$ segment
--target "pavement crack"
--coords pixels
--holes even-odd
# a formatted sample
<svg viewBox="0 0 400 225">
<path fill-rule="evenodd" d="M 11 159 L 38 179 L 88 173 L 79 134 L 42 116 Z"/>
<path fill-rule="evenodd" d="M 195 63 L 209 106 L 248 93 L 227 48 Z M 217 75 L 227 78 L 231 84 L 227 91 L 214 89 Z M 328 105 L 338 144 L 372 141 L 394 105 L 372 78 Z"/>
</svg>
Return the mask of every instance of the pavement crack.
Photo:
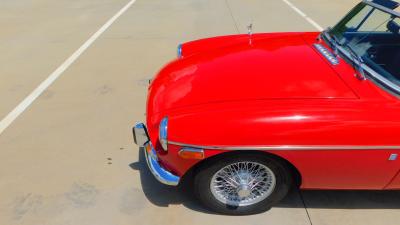
<svg viewBox="0 0 400 225">
<path fill-rule="evenodd" d="M 306 213 L 309 221 L 310 223 L 310 225 L 313 225 L 311 218 L 311 217 L 308 210 L 303 196 L 300 190 L 298 190 L 299 194 L 300 197 L 304 207 Z"/>
<path fill-rule="evenodd" d="M 240 32 L 236 21 L 233 15 L 233 13 L 230 6 L 228 2 L 228 0 L 225 0 L 225 2 L 230 13 L 230 14 L 235 26 L 235 28 L 238 34 L 240 34 Z"/>
</svg>

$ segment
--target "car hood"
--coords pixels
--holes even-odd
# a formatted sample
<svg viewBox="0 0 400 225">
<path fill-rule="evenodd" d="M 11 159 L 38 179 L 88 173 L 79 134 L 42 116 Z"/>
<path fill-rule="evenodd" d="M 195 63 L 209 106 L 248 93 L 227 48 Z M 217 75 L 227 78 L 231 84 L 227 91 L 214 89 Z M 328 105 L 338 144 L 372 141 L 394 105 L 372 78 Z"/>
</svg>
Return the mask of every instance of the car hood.
<svg viewBox="0 0 400 225">
<path fill-rule="evenodd" d="M 353 91 L 346 85 L 334 68 L 314 47 L 306 42 L 300 33 L 276 35 L 269 37 L 254 35 L 251 44 L 248 37 L 238 39 L 230 45 L 217 48 L 208 49 L 172 62 L 160 71 L 153 81 L 149 88 L 148 106 L 152 112 L 215 102 L 234 101 L 244 101 L 274 99 L 342 99 L 357 98 Z"/>
</svg>

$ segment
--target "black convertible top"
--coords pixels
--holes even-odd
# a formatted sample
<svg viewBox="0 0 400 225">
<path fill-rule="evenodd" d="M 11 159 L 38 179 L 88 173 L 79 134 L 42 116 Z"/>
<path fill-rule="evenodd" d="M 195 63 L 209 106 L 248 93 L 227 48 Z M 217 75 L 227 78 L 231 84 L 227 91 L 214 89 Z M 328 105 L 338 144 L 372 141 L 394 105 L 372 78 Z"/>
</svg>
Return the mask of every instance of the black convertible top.
<svg viewBox="0 0 400 225">
<path fill-rule="evenodd" d="M 400 17 L 400 2 L 391 0 L 364 0 L 365 3 L 377 8 L 390 14 L 391 14 L 396 17 Z"/>
</svg>

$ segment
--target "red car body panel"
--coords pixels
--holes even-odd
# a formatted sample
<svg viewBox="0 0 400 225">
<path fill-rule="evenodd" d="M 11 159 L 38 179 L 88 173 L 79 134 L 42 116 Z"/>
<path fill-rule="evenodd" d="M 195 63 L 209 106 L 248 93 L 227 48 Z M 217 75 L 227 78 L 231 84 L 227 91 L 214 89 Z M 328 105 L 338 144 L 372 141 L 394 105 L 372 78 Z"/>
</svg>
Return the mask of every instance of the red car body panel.
<svg viewBox="0 0 400 225">
<path fill-rule="evenodd" d="M 385 188 L 385 189 L 390 190 L 400 190 L 400 170 L 395 177 Z"/>
<path fill-rule="evenodd" d="M 323 42 L 317 40 L 318 33 L 278 33 L 253 35 L 251 45 L 247 35 L 240 35 L 212 38 L 187 43 L 182 46 L 183 58 L 171 63 L 161 70 L 149 88 L 147 111 L 147 123 L 150 139 L 155 145 L 161 163 L 175 174 L 182 176 L 200 160 L 183 159 L 178 156 L 179 146 L 170 144 L 167 152 L 162 151 L 158 139 L 158 128 L 161 118 L 168 116 L 168 141 L 201 146 L 217 146 L 222 149 L 205 149 L 205 158 L 232 151 L 223 148 L 233 146 L 251 146 L 400 146 L 400 100 L 369 80 L 361 81 L 354 76 L 355 70 L 343 59 L 335 66 L 329 63 L 312 45 L 317 42 L 326 46 Z M 301 175 L 302 180 L 301 189 L 400 189 L 400 160 L 388 161 L 390 154 L 400 154 L 400 149 L 346 150 L 323 149 L 305 150 L 276 150 L 265 151 L 285 159 L 295 167 Z"/>
<path fill-rule="evenodd" d="M 391 189 L 399 189 L 400 185 L 400 179 L 398 177 L 392 181 L 393 177 L 396 173 L 400 166 L 398 162 L 388 162 L 387 157 L 394 151 L 380 150 L 369 150 L 362 153 L 358 150 L 349 151 L 337 150 L 317 150 L 313 151 L 269 151 L 269 153 L 279 156 L 289 161 L 301 174 L 302 181 L 301 186 L 302 189 L 349 189 L 370 190 Z M 197 160 L 183 159 L 176 156 L 181 147 L 175 146 L 170 149 L 170 154 L 159 154 L 164 166 L 177 174 L 181 176 L 199 161 Z M 226 150 L 206 150 L 206 157 L 211 157 L 215 155 L 227 152 Z"/>
</svg>

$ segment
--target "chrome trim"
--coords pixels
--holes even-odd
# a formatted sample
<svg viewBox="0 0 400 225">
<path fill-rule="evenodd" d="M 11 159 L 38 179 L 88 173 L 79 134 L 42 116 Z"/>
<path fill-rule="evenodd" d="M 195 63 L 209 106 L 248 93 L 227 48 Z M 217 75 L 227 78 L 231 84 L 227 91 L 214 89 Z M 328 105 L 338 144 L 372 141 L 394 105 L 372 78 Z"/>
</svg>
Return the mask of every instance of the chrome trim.
<svg viewBox="0 0 400 225">
<path fill-rule="evenodd" d="M 211 146 L 197 145 L 182 143 L 181 142 L 169 141 L 169 144 L 186 147 L 195 148 L 215 150 L 269 150 L 273 151 L 286 150 L 400 150 L 400 146 L 373 146 L 351 145 L 281 145 L 259 146 Z"/>
<path fill-rule="evenodd" d="M 325 47 L 323 45 L 319 44 L 315 44 L 313 45 L 317 50 L 317 51 L 321 53 L 332 65 L 338 65 L 339 63 L 339 62 L 338 58 Z"/>
<path fill-rule="evenodd" d="M 177 48 L 177 56 L 178 58 L 182 58 L 182 44 L 179 44 Z"/>
<path fill-rule="evenodd" d="M 210 190 L 214 198 L 225 205 L 236 207 L 239 206 L 247 206 L 254 205 L 268 198 L 274 191 L 277 185 L 277 179 L 275 174 L 270 168 L 263 164 L 252 161 L 240 161 L 224 166 L 212 176 L 210 184 Z"/>
<path fill-rule="evenodd" d="M 183 147 L 179 152 L 183 151 L 194 152 L 204 153 L 204 149 L 200 148 L 187 147 Z"/>
<path fill-rule="evenodd" d="M 153 145 L 150 140 L 148 134 L 146 127 L 143 123 L 139 123 L 134 126 L 133 131 L 133 135 L 136 145 L 137 143 L 140 147 L 144 147 L 144 152 L 147 164 L 150 171 L 157 180 L 162 183 L 168 185 L 175 186 L 179 184 L 180 178 L 163 168 L 159 162 L 156 152 Z M 147 152 L 146 147 L 150 147 L 150 152 Z"/>
<path fill-rule="evenodd" d="M 168 149 L 168 117 L 164 117 L 161 121 L 159 127 L 159 137 L 160 143 L 164 151 L 167 151 Z"/>
<path fill-rule="evenodd" d="M 394 161 L 397 160 L 398 156 L 398 154 L 392 154 L 390 155 L 388 160 L 390 161 Z"/>
<path fill-rule="evenodd" d="M 363 63 L 362 68 L 370 74 L 372 78 L 378 79 L 377 80 L 385 85 L 393 91 L 394 91 L 398 94 L 400 94 L 400 87 L 391 81 L 382 76 L 378 73 L 366 65 L 364 64 Z"/>
<path fill-rule="evenodd" d="M 248 31 L 249 41 L 249 45 L 252 45 L 252 41 L 253 31 L 253 25 L 251 22 L 247 27 Z"/>
<path fill-rule="evenodd" d="M 142 147 L 143 146 L 148 142 L 149 142 L 148 133 L 146 128 L 144 124 L 142 123 L 137 123 L 133 128 L 133 136 L 135 144 L 136 144 Z"/>
<path fill-rule="evenodd" d="M 151 149 L 150 153 L 148 153 L 145 146 L 144 151 L 146 159 L 147 164 L 149 169 L 155 178 L 160 182 L 164 184 L 172 186 L 177 186 L 179 183 L 180 179 L 181 178 L 164 169 L 158 162 L 158 158 L 156 154 L 156 152 L 151 142 L 147 143 L 147 145 L 150 145 Z"/>
</svg>

